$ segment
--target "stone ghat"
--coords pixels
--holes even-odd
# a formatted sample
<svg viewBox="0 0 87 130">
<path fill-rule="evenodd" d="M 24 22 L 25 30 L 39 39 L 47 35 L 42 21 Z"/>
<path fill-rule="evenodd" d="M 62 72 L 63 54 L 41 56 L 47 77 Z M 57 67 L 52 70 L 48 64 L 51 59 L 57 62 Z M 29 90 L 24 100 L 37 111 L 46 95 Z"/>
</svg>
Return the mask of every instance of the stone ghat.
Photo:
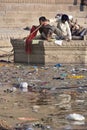
<svg viewBox="0 0 87 130">
<path fill-rule="evenodd" d="M 64 41 L 63 40 L 62 45 L 59 45 L 53 42 L 49 42 L 41 40 L 33 40 L 32 45 L 32 53 L 30 54 L 26 54 L 25 49 L 25 41 L 22 39 L 11 39 L 11 43 L 13 47 L 14 51 L 14 62 L 19 63 L 37 64 L 44 64 L 42 65 L 49 64 L 60 63 L 69 64 L 67 63 L 76 64 L 87 64 L 87 40 L 73 40 L 70 42 Z"/>
<path fill-rule="evenodd" d="M 30 26 L 34 25 L 38 25 L 38 18 L 43 15 L 47 17 L 49 19 L 53 19 L 57 13 L 62 13 L 66 14 L 71 15 L 75 18 L 73 19 L 77 19 L 78 23 L 82 26 L 87 26 L 87 6 L 81 6 L 79 2 L 78 4 L 78 0 L 76 5 L 74 4 L 74 0 L 42 0 L 28 0 L 30 1 L 22 0 L 0 0 L 0 28 L 9 28 Z"/>
<path fill-rule="evenodd" d="M 46 3 L 52 4 L 56 4 L 63 3 L 67 4 L 76 3 L 80 3 L 80 0 L 76 0 L 75 2 L 72 0 L 0 0 L 1 3 L 44 3 L 48 4 Z"/>
</svg>

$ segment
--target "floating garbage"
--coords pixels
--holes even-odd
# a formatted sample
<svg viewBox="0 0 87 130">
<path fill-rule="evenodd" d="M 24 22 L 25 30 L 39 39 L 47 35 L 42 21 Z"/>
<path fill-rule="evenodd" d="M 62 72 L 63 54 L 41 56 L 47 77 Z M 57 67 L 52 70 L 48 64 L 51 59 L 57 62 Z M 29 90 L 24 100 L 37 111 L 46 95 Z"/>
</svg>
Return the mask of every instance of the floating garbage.
<svg viewBox="0 0 87 130">
<path fill-rule="evenodd" d="M 73 121 L 72 124 L 75 125 L 84 125 L 86 123 L 83 121 Z"/>
<path fill-rule="evenodd" d="M 15 130 L 34 130 L 33 126 L 30 122 L 30 124 L 25 124 L 21 123 L 23 124 L 16 124 Z"/>
<path fill-rule="evenodd" d="M 35 130 L 31 127 L 30 127 L 25 130 Z"/>
<path fill-rule="evenodd" d="M 60 94 L 57 98 L 57 102 L 60 104 L 69 103 L 71 100 L 71 96 L 67 94 Z"/>
<path fill-rule="evenodd" d="M 67 73 L 63 73 L 59 75 L 62 77 L 63 78 L 67 76 Z"/>
<path fill-rule="evenodd" d="M 26 82 L 21 82 L 19 86 L 19 87 L 23 92 L 27 92 L 28 90 L 28 83 Z"/>
<path fill-rule="evenodd" d="M 58 80 L 64 80 L 64 78 L 60 77 L 53 77 L 53 79 Z"/>
<path fill-rule="evenodd" d="M 1 120 L 0 118 L 0 130 L 12 130 L 11 126 L 9 126 L 5 120 Z"/>
<path fill-rule="evenodd" d="M 36 66 L 34 66 L 35 71 L 38 72 L 38 67 Z"/>
<path fill-rule="evenodd" d="M 87 68 L 79 68 L 80 71 L 87 71 Z"/>
<path fill-rule="evenodd" d="M 62 67 L 62 64 L 58 63 L 59 64 L 55 64 L 54 67 Z"/>
<path fill-rule="evenodd" d="M 33 113 L 34 112 L 38 112 L 38 111 L 40 107 L 41 106 L 34 105 L 32 108 Z"/>
<path fill-rule="evenodd" d="M 59 108 L 64 109 L 70 109 L 71 107 L 70 100 L 71 102 L 71 96 L 67 94 L 61 94 L 57 97 L 57 101 L 58 103 L 54 105 L 59 106 Z"/>
<path fill-rule="evenodd" d="M 86 119 L 85 118 L 83 115 L 74 113 L 73 114 L 69 114 L 66 118 L 72 120 L 82 121 Z"/>
<path fill-rule="evenodd" d="M 19 120 L 24 121 L 37 121 L 38 119 L 31 117 L 18 117 Z"/>
<path fill-rule="evenodd" d="M 28 83 L 26 82 L 21 82 L 20 85 L 21 88 L 27 88 L 28 87 Z"/>
<path fill-rule="evenodd" d="M 81 79 L 85 77 L 84 75 L 68 75 L 67 78 L 77 79 Z"/>
<path fill-rule="evenodd" d="M 72 126 L 69 125 L 65 127 L 64 130 L 73 130 Z"/>
</svg>

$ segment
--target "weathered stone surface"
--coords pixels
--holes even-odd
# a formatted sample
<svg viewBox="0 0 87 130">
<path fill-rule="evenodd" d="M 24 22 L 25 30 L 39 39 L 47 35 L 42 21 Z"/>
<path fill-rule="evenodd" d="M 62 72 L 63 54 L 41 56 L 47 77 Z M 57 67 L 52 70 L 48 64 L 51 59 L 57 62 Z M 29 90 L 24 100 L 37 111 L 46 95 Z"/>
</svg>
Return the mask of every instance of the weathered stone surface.
<svg viewBox="0 0 87 130">
<path fill-rule="evenodd" d="M 7 50 L 9 53 L 12 48 L 11 43 L 10 45 L 9 39 L 10 37 L 17 38 L 22 38 L 27 36 L 28 34 L 28 32 L 24 32 L 23 30 L 20 31 L 20 30 L 28 26 L 30 27 L 33 25 L 38 25 L 38 18 L 42 15 L 43 15 L 49 18 L 49 19 L 54 18 L 57 13 L 65 13 L 69 15 L 73 15 L 75 20 L 76 17 L 78 22 L 81 26 L 87 27 L 87 6 L 85 6 L 83 7 L 83 11 L 80 11 L 80 0 L 75 1 L 73 0 L 38 0 L 0 0 L 0 47 L 3 48 L 4 51 L 0 51 L 1 56 Z M 49 56 L 47 56 L 46 56 L 44 61 L 44 57 L 41 56 L 41 63 L 46 60 L 47 60 Z M 53 57 L 56 57 L 54 56 L 52 57 L 50 57 L 50 62 Z M 47 54 L 48 55 L 48 52 L 44 52 Z M 57 58 L 58 59 L 59 59 L 58 55 Z M 10 47 L 7 46 L 11 45 L 10 46 Z M 31 56 L 34 57 L 34 55 Z M 39 58 L 37 57 L 36 57 L 37 59 Z M 26 61 L 25 59 L 24 63 Z M 4 48 L 3 46 L 4 44 Z M 19 31 L 18 29 L 19 28 Z M 86 40 L 86 37 L 85 38 Z M 26 58 L 26 55 L 25 56 Z"/>
<path fill-rule="evenodd" d="M 53 3 L 55 4 L 60 3 L 64 3 L 66 4 L 69 3 L 67 4 L 74 3 L 73 1 L 74 0 L 66 0 L 68 1 L 64 0 L 0 0 L 0 2 L 5 3 L 44 3 L 48 4 L 47 3 L 53 4 Z M 80 3 L 80 0 L 77 0 L 75 3 Z"/>
<path fill-rule="evenodd" d="M 39 16 L 44 15 L 50 19 L 50 18 L 54 18 L 57 13 L 65 13 L 69 15 L 73 15 L 75 19 L 76 17 L 77 19 L 82 25 L 86 25 L 87 22 L 85 18 L 87 14 L 86 11 L 87 13 L 87 7 L 85 6 L 83 7 L 83 11 L 80 11 L 80 0 L 77 1 L 77 5 L 74 5 L 74 1 L 72 0 L 61 0 L 63 1 L 59 0 L 45 0 L 47 1 L 41 0 L 28 0 L 30 1 L 26 0 L 3 0 L 3 1 L 1 0 L 0 3 L 0 20 L 1 22 L 0 27 L 16 27 L 31 26 L 33 24 L 38 24 L 38 17 L 41 17 Z"/>
<path fill-rule="evenodd" d="M 57 63 L 64 63 L 68 64 L 66 63 L 81 64 L 87 64 L 87 59 L 86 61 L 87 53 L 86 55 L 87 51 L 87 42 L 83 40 L 76 40 L 76 41 L 74 40 L 70 42 L 63 41 L 63 44 L 61 46 L 54 43 L 55 42 L 39 41 L 35 40 L 33 44 L 32 45 L 32 53 L 30 54 L 26 54 L 25 49 L 25 42 L 21 39 L 11 39 L 11 42 L 13 46 L 14 50 L 14 62 L 28 63 L 31 64 L 40 64 Z"/>
</svg>

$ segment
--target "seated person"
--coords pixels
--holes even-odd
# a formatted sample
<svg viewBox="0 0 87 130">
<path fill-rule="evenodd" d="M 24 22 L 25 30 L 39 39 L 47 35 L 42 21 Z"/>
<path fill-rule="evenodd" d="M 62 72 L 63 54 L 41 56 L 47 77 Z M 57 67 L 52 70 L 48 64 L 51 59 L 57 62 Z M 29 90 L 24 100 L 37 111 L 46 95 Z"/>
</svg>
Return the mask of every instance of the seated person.
<svg viewBox="0 0 87 130">
<path fill-rule="evenodd" d="M 78 36 L 82 38 L 85 37 L 83 36 L 87 34 L 87 28 L 85 28 L 81 26 L 77 23 L 77 19 L 75 22 L 73 19 L 73 17 L 70 21 L 69 19 L 69 22 L 71 30 L 72 36 Z"/>
<path fill-rule="evenodd" d="M 69 24 L 69 19 L 68 15 L 64 14 L 61 16 L 61 19 L 58 19 L 57 23 L 57 27 L 60 31 L 61 29 L 62 36 L 61 34 L 61 39 L 69 40 L 69 42 L 72 38 L 71 32 Z"/>
<path fill-rule="evenodd" d="M 63 39 L 67 40 L 71 40 L 72 38 L 70 28 L 68 22 L 68 16 L 64 15 L 63 14 L 61 20 L 58 21 L 58 23 L 57 27 L 53 25 L 48 24 L 51 22 L 48 20 L 43 16 L 40 17 L 39 20 L 40 25 L 42 25 L 39 29 L 40 35 L 41 33 L 41 38 L 44 39 L 48 40 L 53 37 L 52 36 L 53 33 L 56 34 L 57 37 L 55 38 L 60 39 L 65 40 Z"/>
<path fill-rule="evenodd" d="M 39 29 L 40 35 L 41 33 L 41 38 L 45 40 L 50 40 L 48 39 L 52 38 L 52 34 L 53 32 L 52 27 L 49 23 L 49 20 L 47 19 L 43 16 L 42 15 L 39 19 L 40 26 L 41 25 L 42 25 Z"/>
</svg>

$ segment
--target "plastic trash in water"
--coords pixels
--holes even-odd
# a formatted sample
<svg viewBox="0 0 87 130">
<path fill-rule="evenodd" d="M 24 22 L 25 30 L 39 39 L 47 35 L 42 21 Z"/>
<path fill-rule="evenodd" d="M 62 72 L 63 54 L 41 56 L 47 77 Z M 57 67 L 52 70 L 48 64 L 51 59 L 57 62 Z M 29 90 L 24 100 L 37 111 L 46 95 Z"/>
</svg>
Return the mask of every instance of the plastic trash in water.
<svg viewBox="0 0 87 130">
<path fill-rule="evenodd" d="M 20 88 L 27 88 L 28 87 L 28 83 L 26 82 L 21 82 L 20 84 Z"/>
<path fill-rule="evenodd" d="M 52 130 L 51 126 L 46 126 L 47 130 Z"/>
<path fill-rule="evenodd" d="M 72 114 L 70 114 L 65 118 L 68 119 L 76 121 L 81 121 L 85 120 L 85 117 L 83 115 L 74 113 Z"/>
<path fill-rule="evenodd" d="M 61 67 L 63 65 L 59 63 L 57 64 L 55 64 L 54 67 Z"/>
<path fill-rule="evenodd" d="M 57 80 L 61 79 L 59 80 L 64 80 L 64 78 L 62 77 L 53 77 L 53 79 Z"/>
<path fill-rule="evenodd" d="M 23 92 L 27 92 L 28 90 L 28 83 L 26 82 L 21 82 L 19 86 L 19 87 Z"/>
<path fill-rule="evenodd" d="M 85 125 L 85 122 L 83 121 L 73 121 L 72 124 L 75 125 Z"/>
<path fill-rule="evenodd" d="M 25 130 L 35 130 L 31 127 L 30 127 Z"/>
<path fill-rule="evenodd" d="M 69 125 L 65 127 L 64 130 L 73 130 L 72 126 Z"/>
<path fill-rule="evenodd" d="M 59 75 L 62 77 L 63 78 L 67 76 L 67 73 L 63 73 Z"/>
<path fill-rule="evenodd" d="M 38 67 L 36 66 L 34 66 L 35 71 L 38 72 Z"/>
<path fill-rule="evenodd" d="M 85 77 L 84 75 L 68 75 L 67 78 L 77 79 L 81 79 Z"/>
</svg>

